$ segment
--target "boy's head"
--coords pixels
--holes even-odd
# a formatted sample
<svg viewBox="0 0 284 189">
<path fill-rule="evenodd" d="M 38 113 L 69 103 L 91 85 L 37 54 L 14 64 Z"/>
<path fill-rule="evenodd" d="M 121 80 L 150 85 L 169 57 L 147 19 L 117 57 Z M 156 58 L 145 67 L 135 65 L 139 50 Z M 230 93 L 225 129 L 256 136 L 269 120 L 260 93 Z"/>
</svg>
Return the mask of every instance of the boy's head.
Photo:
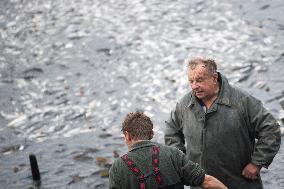
<svg viewBox="0 0 284 189">
<path fill-rule="evenodd" d="M 153 124 L 150 118 L 147 116 L 142 112 L 136 111 L 137 112 L 132 112 L 127 114 L 122 124 L 122 130 L 124 133 L 125 134 L 127 132 L 133 140 L 151 140 L 153 137 Z"/>
</svg>

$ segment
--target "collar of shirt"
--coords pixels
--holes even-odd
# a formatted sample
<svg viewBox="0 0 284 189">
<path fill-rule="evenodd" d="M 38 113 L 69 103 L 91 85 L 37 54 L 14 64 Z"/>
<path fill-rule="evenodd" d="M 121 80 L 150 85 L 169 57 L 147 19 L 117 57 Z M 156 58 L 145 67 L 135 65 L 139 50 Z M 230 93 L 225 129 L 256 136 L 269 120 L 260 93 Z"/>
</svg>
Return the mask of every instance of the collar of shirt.
<svg viewBox="0 0 284 189">
<path fill-rule="evenodd" d="M 149 140 L 143 140 L 141 141 L 140 141 L 134 144 L 133 145 L 129 151 L 132 152 L 130 151 L 134 151 L 140 148 L 149 147 L 149 146 L 153 146 L 157 145 L 157 144 Z"/>
</svg>

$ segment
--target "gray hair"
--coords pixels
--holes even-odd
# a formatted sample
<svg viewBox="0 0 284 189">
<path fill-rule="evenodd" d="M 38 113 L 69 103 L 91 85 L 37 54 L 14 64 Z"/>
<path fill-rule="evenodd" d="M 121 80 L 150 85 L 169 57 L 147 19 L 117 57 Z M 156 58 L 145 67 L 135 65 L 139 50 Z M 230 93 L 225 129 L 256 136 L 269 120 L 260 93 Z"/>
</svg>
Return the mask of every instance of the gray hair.
<svg viewBox="0 0 284 189">
<path fill-rule="evenodd" d="M 192 71 L 193 70 L 197 67 L 195 66 L 202 64 L 205 69 L 207 70 L 209 75 L 212 75 L 217 72 L 217 66 L 216 62 L 212 59 L 208 59 L 199 57 L 197 58 L 195 58 L 186 60 L 188 68 L 189 70 L 189 67 Z"/>
</svg>

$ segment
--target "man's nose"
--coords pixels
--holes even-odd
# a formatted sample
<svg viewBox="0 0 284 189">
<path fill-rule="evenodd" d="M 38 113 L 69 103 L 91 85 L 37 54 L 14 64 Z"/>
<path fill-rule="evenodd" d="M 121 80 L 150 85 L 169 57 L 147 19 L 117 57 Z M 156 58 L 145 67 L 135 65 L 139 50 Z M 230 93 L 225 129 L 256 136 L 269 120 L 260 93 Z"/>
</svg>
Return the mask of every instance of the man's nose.
<svg viewBox="0 0 284 189">
<path fill-rule="evenodd" d="M 195 83 L 194 82 L 190 84 L 190 85 L 192 89 L 193 90 L 197 89 L 199 86 Z"/>
</svg>

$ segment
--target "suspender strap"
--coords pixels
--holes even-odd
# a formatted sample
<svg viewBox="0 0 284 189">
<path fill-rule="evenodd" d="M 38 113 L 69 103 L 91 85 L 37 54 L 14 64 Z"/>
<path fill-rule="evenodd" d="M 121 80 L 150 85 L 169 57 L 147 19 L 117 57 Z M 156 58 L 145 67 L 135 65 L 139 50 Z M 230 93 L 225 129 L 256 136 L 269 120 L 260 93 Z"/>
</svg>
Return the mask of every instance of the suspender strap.
<svg viewBox="0 0 284 189">
<path fill-rule="evenodd" d="M 125 162 L 128 167 L 130 171 L 136 175 L 139 181 L 139 189 L 146 189 L 146 182 L 145 182 L 146 180 L 143 173 L 141 171 L 135 164 L 131 159 L 130 160 L 127 154 L 126 154 L 121 157 L 124 162 Z"/>
<path fill-rule="evenodd" d="M 156 180 L 157 184 L 160 186 L 162 185 L 163 181 L 160 173 L 159 164 L 159 157 L 160 147 L 156 146 L 152 148 L 152 160 L 153 170 Z"/>
<path fill-rule="evenodd" d="M 128 156 L 127 154 L 126 154 L 121 157 L 122 159 L 126 164 L 131 172 L 135 174 L 139 181 L 139 189 L 146 189 L 146 177 L 150 176 L 149 175 L 145 177 L 145 176 L 141 171 L 135 164 Z M 160 186 L 161 186 L 163 182 L 160 172 L 159 165 L 159 157 L 160 147 L 156 146 L 155 145 L 152 149 L 152 160 L 153 172 L 155 176 L 156 181 L 159 187 Z"/>
</svg>

